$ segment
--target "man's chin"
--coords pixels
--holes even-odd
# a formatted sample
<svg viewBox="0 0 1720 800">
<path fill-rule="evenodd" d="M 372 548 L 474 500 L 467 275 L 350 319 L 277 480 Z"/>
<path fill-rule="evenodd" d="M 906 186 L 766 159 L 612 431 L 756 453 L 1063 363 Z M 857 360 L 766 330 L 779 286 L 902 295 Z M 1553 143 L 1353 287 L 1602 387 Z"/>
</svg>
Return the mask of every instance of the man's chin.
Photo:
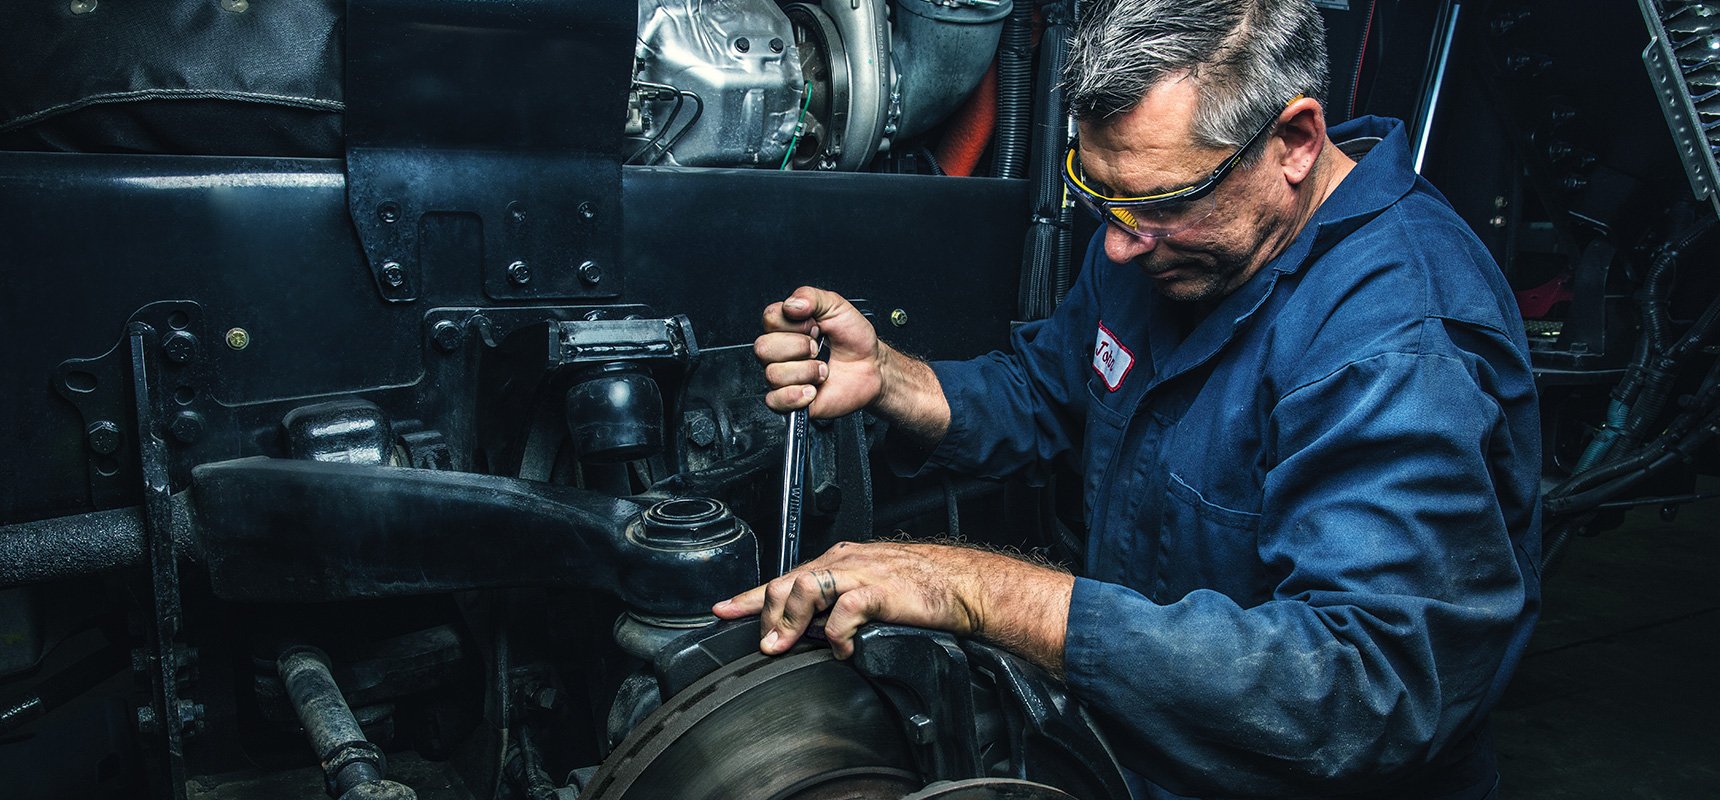
<svg viewBox="0 0 1720 800">
<path fill-rule="evenodd" d="M 1173 269 L 1157 274 L 1149 273 L 1149 277 L 1153 280 L 1155 289 L 1165 298 L 1174 302 L 1191 303 L 1209 300 L 1217 294 L 1218 289 L 1210 275 Z"/>
</svg>

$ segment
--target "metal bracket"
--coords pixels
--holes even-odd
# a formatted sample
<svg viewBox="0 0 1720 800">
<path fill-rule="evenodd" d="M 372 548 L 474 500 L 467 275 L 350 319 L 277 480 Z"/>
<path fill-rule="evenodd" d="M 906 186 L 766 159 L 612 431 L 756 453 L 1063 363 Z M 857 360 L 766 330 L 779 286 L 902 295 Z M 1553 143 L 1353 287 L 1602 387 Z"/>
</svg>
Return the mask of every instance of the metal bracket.
<svg viewBox="0 0 1720 800">
<path fill-rule="evenodd" d="M 1720 186 L 1720 166 L 1716 165 L 1711 143 L 1706 135 L 1673 46 L 1652 0 L 1637 0 L 1651 39 L 1642 54 L 1642 59 L 1652 80 L 1695 198 L 1699 200 L 1706 199 L 1720 214 L 1720 193 L 1716 193 L 1716 186 Z"/>
<path fill-rule="evenodd" d="M 983 776 L 976 735 L 972 727 L 974 706 L 968 657 L 951 634 L 896 625 L 874 624 L 863 627 L 855 637 L 852 663 L 895 708 L 923 774 L 930 780 L 953 780 Z"/>
<path fill-rule="evenodd" d="M 423 291 L 420 221 L 432 214 L 475 216 L 482 225 L 482 272 L 485 295 L 498 300 L 618 297 L 622 292 L 620 150 L 636 21 L 633 6 L 604 0 L 518 0 L 506 3 L 405 0 L 348 0 L 345 75 L 348 208 L 381 297 L 388 302 L 414 302 Z"/>
<path fill-rule="evenodd" d="M 142 733 L 159 735 L 165 755 L 163 772 L 155 776 L 159 797 L 186 798 L 183 741 L 187 725 L 195 720 L 195 715 L 181 713 L 197 707 L 178 698 L 178 662 L 174 645 L 182 621 L 177 556 L 173 532 L 173 509 L 165 443 L 158 432 L 157 391 L 152 380 L 157 331 L 146 323 L 134 322 L 127 326 L 136 428 L 144 495 L 146 556 L 151 581 L 152 601 L 143 665 L 150 683 L 152 703 L 138 710 L 138 727 Z"/>
<path fill-rule="evenodd" d="M 165 420 L 163 433 L 183 449 L 202 437 L 206 413 L 212 413 L 208 389 L 211 376 L 210 349 L 219 345 L 213 332 L 207 331 L 202 307 L 191 301 L 160 301 L 143 306 L 129 317 L 123 338 L 100 357 L 67 359 L 57 366 L 51 380 L 56 392 L 78 409 L 83 423 L 83 445 L 88 454 L 88 478 L 91 503 L 100 510 L 138 503 L 136 487 L 144 480 L 133 448 L 146 430 L 127 430 L 128 404 L 132 402 L 130 386 L 138 379 L 130 346 L 131 332 L 141 326 L 150 331 L 149 342 L 160 355 L 154 381 L 173 384 L 172 390 L 157 390 L 150 397 L 149 419 Z"/>
</svg>

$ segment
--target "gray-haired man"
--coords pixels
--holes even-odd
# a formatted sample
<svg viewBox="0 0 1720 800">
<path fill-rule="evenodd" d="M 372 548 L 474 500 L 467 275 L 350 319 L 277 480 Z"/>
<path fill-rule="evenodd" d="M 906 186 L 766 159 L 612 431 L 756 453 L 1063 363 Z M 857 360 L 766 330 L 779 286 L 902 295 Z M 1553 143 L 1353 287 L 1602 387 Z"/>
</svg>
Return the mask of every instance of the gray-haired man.
<svg viewBox="0 0 1720 800">
<path fill-rule="evenodd" d="M 765 652 L 784 652 L 822 610 L 837 654 L 850 653 L 853 630 L 867 620 L 897 621 L 989 638 L 1061 674 L 1103 719 L 1142 796 L 1487 798 L 1498 782 L 1484 721 L 1520 655 L 1538 608 L 1536 489 L 1540 455 L 1532 378 L 1511 292 L 1485 250 L 1434 189 L 1414 175 L 1401 122 L 1367 118 L 1327 131 L 1320 99 L 1327 77 L 1320 19 L 1308 0 L 1102 0 L 1084 9 L 1067 81 L 1081 133 L 1065 164 L 1070 193 L 1106 222 L 1069 297 L 1051 319 L 1020 330 L 1011 353 L 928 366 L 891 349 L 841 296 L 808 287 L 767 308 L 756 351 L 774 388 L 766 402 L 830 417 L 868 406 L 932 453 L 927 464 L 983 476 L 1040 476 L 1058 462 L 1083 472 L 1089 539 L 1086 576 L 1077 578 L 986 551 L 897 542 L 841 545 L 782 578 L 715 607 L 724 618 L 760 613 Z M 832 344 L 828 366 L 811 359 L 814 330 Z"/>
</svg>

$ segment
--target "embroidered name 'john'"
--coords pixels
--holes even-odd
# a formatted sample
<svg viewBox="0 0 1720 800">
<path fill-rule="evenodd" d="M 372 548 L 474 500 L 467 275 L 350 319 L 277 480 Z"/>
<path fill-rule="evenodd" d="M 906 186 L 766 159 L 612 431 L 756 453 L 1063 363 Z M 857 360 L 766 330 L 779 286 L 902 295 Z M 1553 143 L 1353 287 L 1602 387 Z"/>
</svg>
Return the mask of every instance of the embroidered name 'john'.
<svg viewBox="0 0 1720 800">
<path fill-rule="evenodd" d="M 1101 376 L 1110 392 L 1117 391 L 1134 363 L 1135 357 L 1101 321 L 1099 325 L 1095 344 L 1092 367 Z"/>
</svg>

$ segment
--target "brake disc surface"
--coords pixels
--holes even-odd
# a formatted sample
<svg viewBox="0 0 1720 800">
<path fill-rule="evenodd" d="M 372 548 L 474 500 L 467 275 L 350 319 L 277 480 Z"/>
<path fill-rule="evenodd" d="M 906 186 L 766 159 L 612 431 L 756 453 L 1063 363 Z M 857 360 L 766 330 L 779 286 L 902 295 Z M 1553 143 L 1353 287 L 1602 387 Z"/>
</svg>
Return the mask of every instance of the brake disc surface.
<svg viewBox="0 0 1720 800">
<path fill-rule="evenodd" d="M 754 653 L 720 668 L 670 699 L 638 725 L 599 769 L 582 799 L 601 800 L 672 798 L 683 800 L 724 800 L 731 798 L 791 800 L 899 800 L 925 785 L 916 773 L 904 739 L 885 703 L 858 672 L 835 660 L 828 649 L 820 648 L 773 658 Z"/>
</svg>

